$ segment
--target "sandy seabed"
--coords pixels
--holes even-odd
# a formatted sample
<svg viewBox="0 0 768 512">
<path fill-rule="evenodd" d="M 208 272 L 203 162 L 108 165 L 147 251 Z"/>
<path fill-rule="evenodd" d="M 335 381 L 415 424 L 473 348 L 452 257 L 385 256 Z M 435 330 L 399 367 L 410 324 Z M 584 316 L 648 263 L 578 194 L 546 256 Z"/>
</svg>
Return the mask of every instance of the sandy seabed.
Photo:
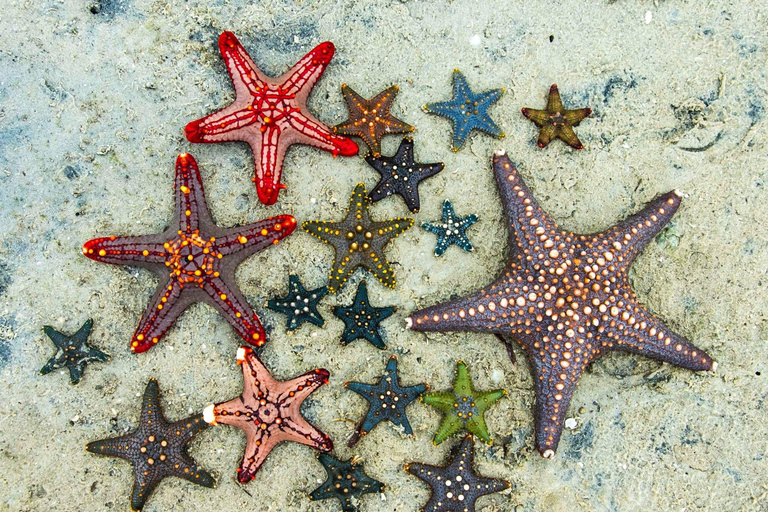
<svg viewBox="0 0 768 512">
<path fill-rule="evenodd" d="M 416 511 L 428 500 L 428 487 L 402 470 L 407 461 L 443 464 L 459 437 L 434 447 L 430 440 L 441 416 L 421 403 L 407 409 L 415 435 L 405 438 L 390 423 L 378 427 L 352 450 L 344 445 L 368 404 L 342 386 L 346 380 L 375 381 L 392 353 L 399 356 L 401 382 L 448 389 L 456 360 L 467 360 L 478 388 L 504 387 L 510 393 L 486 415 L 495 444 L 477 447 L 478 471 L 511 481 L 512 489 L 480 500 L 477 511 L 768 510 L 768 426 L 765 403 L 768 392 L 768 239 L 767 6 L 761 2 L 605 1 L 520 2 L 322 1 L 5 0 L 0 15 L 0 336 L 0 509 L 18 511 L 128 510 L 133 471 L 127 462 L 86 453 L 84 443 L 135 429 L 141 394 L 149 377 L 159 378 L 166 415 L 174 420 L 241 393 L 242 376 L 233 359 L 240 340 L 223 318 L 207 305 L 192 305 L 155 349 L 134 355 L 127 345 L 157 283 L 148 271 L 99 264 L 80 256 L 81 243 L 98 235 L 147 234 L 163 230 L 173 214 L 173 162 L 177 153 L 190 152 L 198 159 L 214 219 L 222 226 L 240 225 L 283 212 L 308 219 L 339 220 L 355 182 L 374 186 L 378 176 L 361 158 L 337 158 L 313 148 L 294 146 L 286 157 L 283 180 L 287 187 L 275 206 L 265 207 L 256 199 L 251 152 L 245 144 L 192 145 L 183 137 L 183 125 L 228 104 L 235 97 L 215 42 L 222 31 L 233 30 L 259 66 L 276 77 L 319 42 L 333 40 L 337 54 L 309 99 L 310 110 L 331 126 L 348 117 L 339 87 L 345 82 L 368 98 L 394 83 L 401 88 L 392 113 L 415 127 L 417 161 L 445 161 L 445 171 L 423 183 L 416 226 L 389 245 L 385 255 L 395 265 L 398 287 L 390 291 L 359 270 L 341 294 L 323 301 L 324 329 L 307 324 L 286 335 L 284 317 L 263 307 L 268 298 L 285 294 L 288 273 L 297 273 L 308 288 L 324 285 L 333 250 L 301 231 L 243 263 L 237 281 L 271 333 L 261 357 L 277 378 L 286 379 L 317 367 L 329 368 L 332 380 L 308 399 L 302 412 L 336 441 L 338 457 L 362 456 L 369 475 L 387 484 L 386 494 L 364 496 L 360 509 L 367 512 Z M 503 266 L 507 250 L 505 225 L 490 166 L 492 151 L 504 147 L 541 203 L 564 229 L 585 233 L 606 229 L 667 190 L 679 189 L 685 200 L 672 222 L 636 260 L 629 277 L 641 303 L 719 361 L 717 373 L 695 373 L 637 356 L 615 353 L 596 362 L 584 376 L 569 409 L 576 426 L 565 431 L 555 460 L 543 460 L 533 447 L 533 379 L 521 351 L 515 366 L 494 336 L 462 333 L 425 335 L 404 330 L 404 318 L 415 309 L 470 292 L 491 281 Z M 192 455 L 219 480 L 213 491 L 174 478 L 163 481 L 144 509 L 149 512 L 194 510 L 212 502 L 217 510 L 340 511 L 338 502 L 310 502 L 307 496 L 326 476 L 312 449 L 292 443 L 278 446 L 254 481 L 241 487 L 234 478 L 245 441 L 241 431 L 225 426 L 204 430 L 193 443 Z M 452 69 L 460 68 L 476 91 L 505 87 L 507 92 L 490 112 L 507 134 L 502 141 L 475 132 L 461 152 L 450 152 L 451 122 L 422 112 L 422 104 L 450 98 Z M 535 147 L 537 128 L 519 113 L 522 106 L 542 108 L 550 84 L 557 82 L 567 107 L 591 107 L 595 112 L 576 129 L 586 149 L 577 152 L 557 141 L 544 150 Z M 56 350 L 42 332 L 43 324 L 72 333 L 89 317 L 95 321 L 90 343 L 112 355 L 110 363 L 90 365 L 76 387 L 62 371 L 41 377 L 37 372 Z M 388 350 L 380 351 L 362 340 L 342 349 L 338 342 L 343 326 L 330 307 L 351 302 L 358 281 L 366 276 L 373 304 L 397 306 L 398 312 L 383 324 Z M 481 220 L 468 231 L 476 249 L 472 254 L 452 246 L 440 259 L 433 257 L 435 237 L 417 226 L 439 217 L 443 199 L 450 199 L 460 216 L 475 212 Z M 408 214 L 397 197 L 372 206 L 376 219 Z M 382 153 L 392 155 L 401 139 L 386 137 Z"/>
</svg>

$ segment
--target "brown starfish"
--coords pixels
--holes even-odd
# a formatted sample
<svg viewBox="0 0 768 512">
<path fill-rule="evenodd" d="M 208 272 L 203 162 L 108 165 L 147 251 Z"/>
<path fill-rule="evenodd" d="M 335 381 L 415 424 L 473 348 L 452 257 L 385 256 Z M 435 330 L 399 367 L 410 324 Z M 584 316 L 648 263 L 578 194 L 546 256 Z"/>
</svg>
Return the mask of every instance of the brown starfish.
<svg viewBox="0 0 768 512">
<path fill-rule="evenodd" d="M 239 482 L 246 483 L 253 479 L 273 448 L 281 441 L 292 441 L 307 445 L 323 452 L 333 450 L 332 440 L 305 420 L 300 413 L 301 403 L 320 386 L 328 382 L 329 372 L 324 369 L 317 369 L 288 381 L 276 381 L 253 351 L 245 346 L 237 350 L 237 363 L 243 366 L 244 390 L 241 396 L 224 403 L 212 404 L 205 408 L 203 415 L 205 421 L 211 424 L 224 423 L 242 429 L 246 435 L 246 446 L 241 466 L 237 469 Z"/>
<path fill-rule="evenodd" d="M 236 331 L 247 342 L 260 347 L 267 339 L 262 324 L 235 283 L 235 271 L 239 264 L 249 256 L 276 244 L 294 231 L 297 222 L 290 214 L 273 217 L 245 226 L 225 229 L 215 226 L 207 207 L 203 186 L 195 159 L 190 154 L 182 154 L 177 157 L 175 188 L 176 204 L 174 219 L 168 228 L 162 233 L 152 235 L 96 238 L 85 243 L 82 250 L 84 255 L 93 260 L 118 265 L 128 265 L 144 267 L 155 272 L 161 280 L 154 296 L 132 338 L 130 348 L 137 353 L 147 351 L 156 344 L 184 310 L 194 302 L 206 302 L 220 311 Z"/>
<path fill-rule="evenodd" d="M 575 149 L 583 149 L 583 145 L 575 134 L 573 127 L 578 125 L 581 121 L 592 113 L 591 108 L 583 108 L 571 110 L 565 110 L 556 84 L 551 85 L 546 110 L 522 108 L 522 114 L 541 128 L 537 144 L 540 148 L 544 148 L 557 137 Z"/>
<path fill-rule="evenodd" d="M 627 279 L 628 269 L 636 256 L 672 217 L 680 204 L 680 196 L 674 191 L 658 197 L 640 212 L 604 232 L 586 235 L 563 231 L 539 205 L 504 152 L 498 150 L 493 159 L 494 172 L 508 222 L 510 254 L 507 265 L 494 283 L 466 297 L 416 311 L 407 320 L 408 327 L 420 331 L 467 331 L 491 333 L 514 337 L 523 347 L 530 360 L 535 379 L 536 407 L 536 440 L 539 452 L 548 459 L 554 456 L 561 435 L 566 413 L 574 390 L 586 366 L 609 351 L 618 350 L 641 354 L 691 370 L 716 370 L 716 364 L 705 352 L 673 332 L 638 303 Z"/>
<path fill-rule="evenodd" d="M 348 120 L 333 127 L 333 133 L 349 136 L 358 136 L 366 143 L 372 156 L 381 156 L 381 138 L 387 134 L 399 134 L 413 132 L 413 127 L 396 118 L 390 113 L 390 109 L 399 89 L 397 85 L 391 86 L 369 100 L 365 99 L 345 83 L 340 87 L 350 113 Z"/>
</svg>

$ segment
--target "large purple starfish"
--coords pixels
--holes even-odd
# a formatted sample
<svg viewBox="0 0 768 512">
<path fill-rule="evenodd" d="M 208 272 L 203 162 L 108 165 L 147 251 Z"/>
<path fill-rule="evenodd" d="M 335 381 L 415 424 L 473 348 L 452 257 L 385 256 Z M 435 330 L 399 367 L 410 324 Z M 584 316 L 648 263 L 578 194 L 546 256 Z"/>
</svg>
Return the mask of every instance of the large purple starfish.
<svg viewBox="0 0 768 512">
<path fill-rule="evenodd" d="M 492 284 L 466 297 L 417 311 L 406 320 L 409 328 L 420 331 L 462 331 L 485 332 L 514 337 L 526 351 L 534 372 L 536 400 L 536 443 L 541 456 L 552 459 L 558 446 L 566 413 L 575 387 L 588 364 L 611 350 L 620 350 L 644 355 L 692 370 L 715 370 L 717 364 L 703 351 L 670 330 L 638 303 L 627 279 L 627 270 L 636 256 L 670 219 L 680 205 L 680 196 L 673 191 L 655 199 L 640 212 L 604 232 L 584 235 L 563 231 L 539 205 L 504 152 L 499 150 L 493 158 L 493 167 L 505 214 L 508 220 L 510 255 L 501 276 Z"/>
</svg>

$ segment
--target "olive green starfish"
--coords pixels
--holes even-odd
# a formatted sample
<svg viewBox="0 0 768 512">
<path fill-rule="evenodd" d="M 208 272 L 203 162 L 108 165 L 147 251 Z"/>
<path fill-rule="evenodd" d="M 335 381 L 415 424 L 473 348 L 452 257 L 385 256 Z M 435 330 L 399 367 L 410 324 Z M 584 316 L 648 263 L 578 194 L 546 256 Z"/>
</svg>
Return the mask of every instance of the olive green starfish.
<svg viewBox="0 0 768 512">
<path fill-rule="evenodd" d="M 463 429 L 476 436 L 488 444 L 493 444 L 483 415 L 491 405 L 507 394 L 506 390 L 500 389 L 489 391 L 478 391 L 473 388 L 470 374 L 466 364 L 462 361 L 457 361 L 453 390 L 449 391 L 424 394 L 421 398 L 422 402 L 435 408 L 445 414 L 432 442 L 437 446 L 449 437 Z"/>
<path fill-rule="evenodd" d="M 591 108 L 582 108 L 570 110 L 564 108 L 556 83 L 551 85 L 546 109 L 542 110 L 527 108 L 522 108 L 522 114 L 541 128 L 537 143 L 537 147 L 544 148 L 554 139 L 558 138 L 577 150 L 583 149 L 583 145 L 577 137 L 573 128 L 592 113 Z"/>
</svg>

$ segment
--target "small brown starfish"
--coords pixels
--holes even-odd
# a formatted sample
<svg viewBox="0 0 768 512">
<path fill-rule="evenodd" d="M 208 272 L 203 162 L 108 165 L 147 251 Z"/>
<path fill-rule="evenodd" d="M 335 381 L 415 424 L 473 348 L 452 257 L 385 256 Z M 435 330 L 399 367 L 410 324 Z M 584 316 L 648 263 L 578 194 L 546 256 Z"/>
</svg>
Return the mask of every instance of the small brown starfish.
<svg viewBox="0 0 768 512">
<path fill-rule="evenodd" d="M 573 127 L 578 125 L 581 121 L 592 113 L 591 108 L 583 108 L 571 110 L 565 110 L 556 84 L 551 85 L 546 110 L 522 108 L 522 114 L 541 128 L 537 143 L 540 148 L 545 148 L 553 139 L 558 138 L 576 149 L 583 149 L 583 145 L 576 135 Z"/>
<path fill-rule="evenodd" d="M 333 133 L 343 135 L 360 137 L 368 145 L 371 156 L 381 156 L 381 138 L 387 134 L 399 134 L 413 132 L 413 127 L 396 118 L 390 113 L 390 109 L 399 89 L 397 85 L 391 86 L 369 100 L 365 99 L 346 84 L 342 84 L 342 93 L 350 113 L 348 120 L 333 127 Z"/>
<path fill-rule="evenodd" d="M 508 224 L 510 255 L 506 266 L 495 282 L 468 296 L 414 312 L 407 320 L 408 327 L 418 331 L 466 331 L 492 333 L 515 338 L 527 353 L 534 374 L 536 401 L 536 443 L 541 456 L 550 458 L 555 455 L 572 395 L 587 365 L 614 349 L 639 354 L 695 371 L 715 370 L 717 365 L 708 354 L 671 330 L 639 304 L 628 282 L 627 272 L 634 259 L 674 215 L 682 200 L 677 192 L 670 192 L 655 199 L 643 210 L 604 232 L 582 235 L 562 230 L 540 206 L 505 153 L 498 150 L 493 159 L 494 172 Z"/>
<path fill-rule="evenodd" d="M 223 423 L 242 429 L 246 435 L 246 445 L 241 467 L 237 468 L 239 482 L 246 483 L 253 479 L 273 448 L 282 441 L 292 441 L 307 445 L 323 452 L 330 452 L 333 448 L 332 440 L 305 420 L 300 413 L 301 403 L 317 388 L 328 382 L 329 372 L 324 369 L 317 369 L 288 381 L 276 381 L 253 351 L 245 346 L 237 350 L 237 363 L 243 366 L 244 388 L 242 395 L 227 402 L 206 407 L 203 414 L 205 421 L 213 425 Z"/>
</svg>

